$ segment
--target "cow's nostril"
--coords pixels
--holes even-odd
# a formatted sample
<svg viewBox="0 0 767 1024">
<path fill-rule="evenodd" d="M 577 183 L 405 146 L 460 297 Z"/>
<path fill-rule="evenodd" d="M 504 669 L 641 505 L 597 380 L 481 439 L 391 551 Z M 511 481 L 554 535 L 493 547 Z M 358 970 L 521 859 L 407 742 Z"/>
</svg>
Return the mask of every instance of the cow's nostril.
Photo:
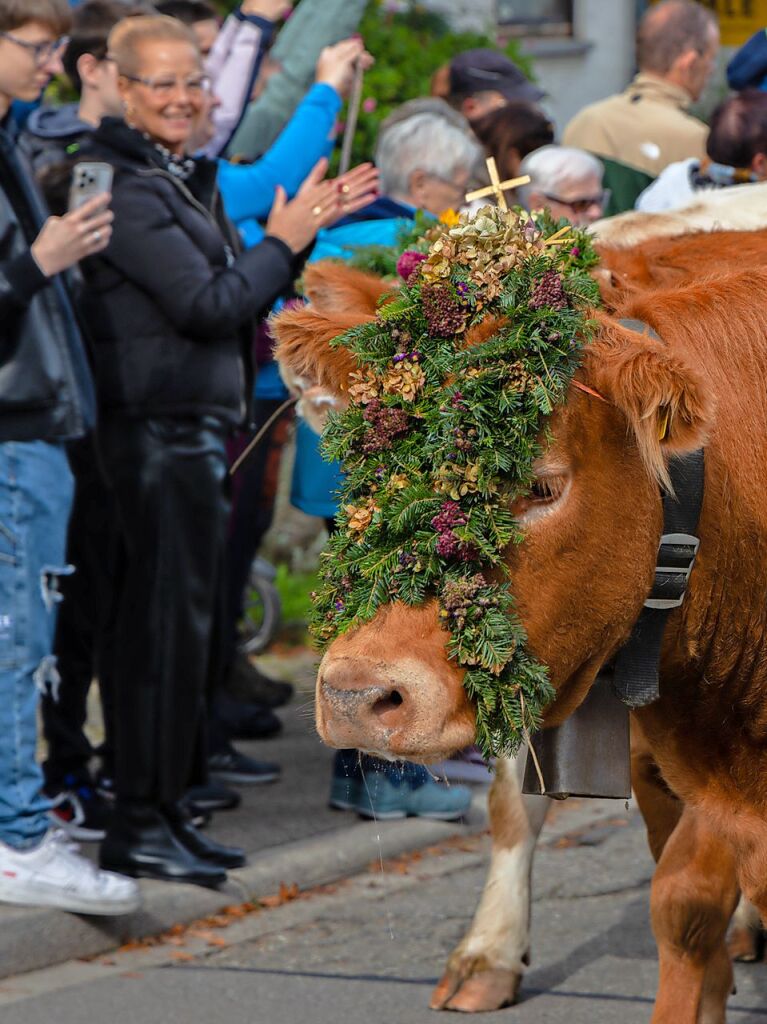
<svg viewBox="0 0 767 1024">
<path fill-rule="evenodd" d="M 396 690 L 392 690 L 387 696 L 376 701 L 372 707 L 372 712 L 380 717 L 385 717 L 388 712 L 396 711 L 403 703 L 404 699 L 400 692 Z"/>
</svg>

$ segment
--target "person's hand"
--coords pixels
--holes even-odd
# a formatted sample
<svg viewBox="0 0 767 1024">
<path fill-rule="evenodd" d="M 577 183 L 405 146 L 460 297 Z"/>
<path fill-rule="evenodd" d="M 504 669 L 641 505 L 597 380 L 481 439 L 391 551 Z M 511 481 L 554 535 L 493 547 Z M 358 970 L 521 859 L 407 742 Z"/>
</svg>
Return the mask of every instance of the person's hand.
<svg viewBox="0 0 767 1024">
<path fill-rule="evenodd" d="M 242 14 L 261 17 L 271 22 L 275 22 L 287 16 L 292 10 L 294 5 L 292 0 L 243 0 L 241 7 Z"/>
<path fill-rule="evenodd" d="M 379 180 L 380 176 L 377 168 L 372 163 L 363 163 L 333 181 L 341 197 L 341 208 L 337 219 L 356 212 L 373 202 L 380 195 Z"/>
<path fill-rule="evenodd" d="M 323 181 L 329 162 L 323 157 L 308 175 L 294 199 L 288 203 L 285 191 L 281 186 L 277 186 L 274 202 L 266 226 L 266 233 L 280 239 L 295 253 L 301 252 L 314 238 L 319 230 L 339 218 L 342 211 L 342 195 L 335 181 Z"/>
<path fill-rule="evenodd" d="M 359 64 L 365 71 L 373 65 L 375 59 L 365 50 L 363 41 L 358 37 L 352 37 L 322 50 L 316 66 L 316 82 L 329 85 L 343 98 L 347 97 L 354 79 L 355 67 Z"/>
<path fill-rule="evenodd" d="M 53 216 L 47 219 L 31 247 L 32 256 L 44 275 L 49 277 L 68 269 L 87 256 L 91 256 L 105 249 L 111 238 L 114 215 L 108 208 L 111 198 L 111 194 L 103 194 L 94 197 L 77 210 L 62 217 Z"/>
</svg>

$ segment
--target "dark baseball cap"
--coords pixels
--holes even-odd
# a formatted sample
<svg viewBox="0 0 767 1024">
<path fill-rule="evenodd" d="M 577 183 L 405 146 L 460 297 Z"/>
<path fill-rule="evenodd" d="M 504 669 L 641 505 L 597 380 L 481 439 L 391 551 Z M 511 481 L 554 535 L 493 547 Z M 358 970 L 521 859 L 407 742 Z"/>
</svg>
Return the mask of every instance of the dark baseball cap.
<svg viewBox="0 0 767 1024">
<path fill-rule="evenodd" d="M 497 91 L 510 100 L 524 100 L 536 103 L 547 94 L 531 83 L 513 61 L 504 54 L 491 49 L 482 48 L 465 51 L 454 57 L 450 64 L 450 94 L 471 95 L 486 91 Z"/>
</svg>

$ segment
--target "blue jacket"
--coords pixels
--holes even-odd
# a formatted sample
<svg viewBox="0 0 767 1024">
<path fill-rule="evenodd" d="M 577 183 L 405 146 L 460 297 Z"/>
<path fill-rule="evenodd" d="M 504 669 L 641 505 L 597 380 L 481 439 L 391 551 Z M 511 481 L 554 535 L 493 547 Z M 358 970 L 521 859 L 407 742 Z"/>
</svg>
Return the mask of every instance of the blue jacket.
<svg viewBox="0 0 767 1024">
<path fill-rule="evenodd" d="M 330 154 L 333 144 L 333 131 L 342 100 L 333 88 L 325 84 L 315 84 L 306 95 L 293 116 L 271 148 L 253 164 L 234 164 L 224 160 L 220 160 L 218 181 L 227 214 L 239 230 L 245 244 L 249 248 L 259 243 L 264 236 L 264 230 L 259 222 L 266 219 L 273 203 L 276 185 L 283 185 L 289 197 L 293 197 L 318 160 Z"/>
<path fill-rule="evenodd" d="M 350 259 L 356 249 L 372 245 L 395 246 L 400 231 L 415 217 L 415 209 L 383 197 L 357 213 L 339 222 L 333 227 L 320 232 L 309 262 L 325 258 Z M 299 420 L 296 435 L 296 451 L 291 490 L 291 503 L 306 514 L 328 518 L 334 518 L 338 503 L 337 498 L 343 478 L 339 462 L 329 463 L 323 460 L 319 448 L 319 438 L 304 422 Z"/>
<path fill-rule="evenodd" d="M 727 80 L 731 89 L 738 91 L 753 87 L 767 91 L 767 29 L 760 29 L 733 55 L 727 66 Z"/>
</svg>

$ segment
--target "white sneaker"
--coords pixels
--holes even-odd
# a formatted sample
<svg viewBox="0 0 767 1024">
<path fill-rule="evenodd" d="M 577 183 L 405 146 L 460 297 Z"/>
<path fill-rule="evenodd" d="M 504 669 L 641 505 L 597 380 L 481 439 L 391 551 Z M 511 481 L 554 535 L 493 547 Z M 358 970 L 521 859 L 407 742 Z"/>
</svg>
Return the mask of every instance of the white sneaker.
<svg viewBox="0 0 767 1024">
<path fill-rule="evenodd" d="M 72 912 L 96 915 L 118 915 L 132 912 L 140 906 L 140 893 L 135 881 L 115 873 L 101 870 L 80 854 L 77 847 L 62 830 L 53 829 L 46 834 L 40 845 L 30 850 L 18 850 L 0 842 L 0 901 L 22 906 L 51 906 Z"/>
</svg>

